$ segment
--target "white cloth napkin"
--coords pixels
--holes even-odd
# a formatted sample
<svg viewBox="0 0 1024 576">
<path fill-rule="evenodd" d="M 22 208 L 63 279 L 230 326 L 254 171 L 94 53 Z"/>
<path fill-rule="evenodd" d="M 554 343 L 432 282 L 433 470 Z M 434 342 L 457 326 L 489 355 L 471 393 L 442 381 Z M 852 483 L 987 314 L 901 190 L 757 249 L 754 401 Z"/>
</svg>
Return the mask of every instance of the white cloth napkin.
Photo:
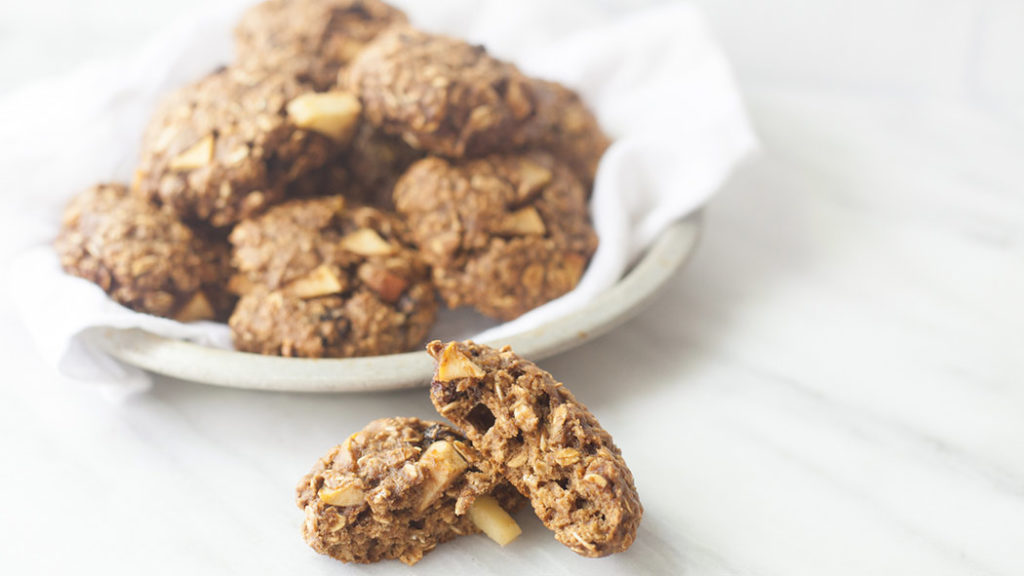
<svg viewBox="0 0 1024 576">
<path fill-rule="evenodd" d="M 600 166 L 590 209 L 601 244 L 579 286 L 569 294 L 502 325 L 465 313 L 444 313 L 433 333 L 439 337 L 496 339 L 527 330 L 572 311 L 619 280 L 631 260 L 644 250 L 666 225 L 704 204 L 738 162 L 757 146 L 727 64 L 697 9 L 682 2 L 647 3 L 528 0 L 437 0 L 422 2 L 396 1 L 419 27 L 483 43 L 496 55 L 514 62 L 531 75 L 557 80 L 581 92 L 614 140 Z M 0 148 L 9 168 L 0 184 L 12 197 L 9 222 L 0 221 L 13 246 L 22 248 L 9 270 L 11 294 L 43 356 L 69 377 L 132 389 L 144 388 L 150 379 L 144 372 L 118 363 L 88 345 L 87 330 L 100 327 L 137 327 L 158 334 L 226 347 L 231 346 L 226 326 L 213 323 L 183 324 L 127 310 L 109 300 L 97 286 L 62 273 L 49 243 L 55 234 L 62 205 L 75 193 L 98 181 L 130 181 L 143 127 L 159 96 L 232 59 L 231 29 L 241 10 L 252 1 L 236 1 L 218 10 L 205 10 L 168 27 L 141 51 L 121 61 L 92 66 L 65 77 L 34 85 L 0 101 L 0 123 L 6 133 Z"/>
</svg>

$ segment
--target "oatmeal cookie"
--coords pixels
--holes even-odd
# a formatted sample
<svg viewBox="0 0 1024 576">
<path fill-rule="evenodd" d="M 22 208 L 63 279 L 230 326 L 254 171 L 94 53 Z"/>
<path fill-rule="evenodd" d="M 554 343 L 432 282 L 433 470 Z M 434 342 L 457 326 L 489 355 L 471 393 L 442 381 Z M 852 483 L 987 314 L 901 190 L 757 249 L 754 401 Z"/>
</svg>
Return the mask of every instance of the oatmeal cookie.
<svg viewBox="0 0 1024 576">
<path fill-rule="evenodd" d="M 560 382 L 533 363 L 516 355 L 508 346 L 498 350 L 468 342 L 443 344 L 437 340 L 428 344 L 428 351 L 438 363 L 429 395 L 437 411 L 459 427 L 485 459 L 495 464 L 501 473 L 529 500 L 538 516 L 560 542 L 583 556 L 598 557 L 626 550 L 634 540 L 643 511 L 632 476 L 612 438 L 581 402 Z"/>
<path fill-rule="evenodd" d="M 401 178 L 395 188 L 395 208 L 405 216 L 425 260 L 432 266 L 435 285 L 449 307 L 470 306 L 489 316 L 508 321 L 575 288 L 598 242 L 589 221 L 583 188 L 570 169 L 543 152 L 524 155 L 496 156 L 456 163 L 432 156 L 416 163 Z"/>
<path fill-rule="evenodd" d="M 408 27 L 395 27 L 382 34 L 361 52 L 342 75 L 342 84 L 360 95 L 368 119 L 388 133 L 398 135 L 414 148 L 449 157 L 479 156 L 508 149 L 516 133 L 532 115 L 534 107 L 530 81 L 513 65 L 491 57 L 482 46 L 475 46 L 453 38 L 431 34 Z"/>
<path fill-rule="evenodd" d="M 200 220 L 216 227 L 228 226 L 282 200 L 288 184 L 324 164 L 337 147 L 345 145 L 358 121 L 360 104 L 353 96 L 335 92 L 323 94 L 312 93 L 311 88 L 286 75 L 258 75 L 234 68 L 224 68 L 180 90 L 163 103 L 151 120 L 143 139 L 140 164 L 136 174 L 135 189 L 141 196 L 169 208 L 183 220 Z"/>
<path fill-rule="evenodd" d="M 477 517 L 485 502 L 494 498 L 502 508 L 493 514 L 508 516 L 503 510 L 515 510 L 522 504 L 521 496 L 466 442 L 464 437 L 443 423 L 423 421 L 415 418 L 387 418 L 372 422 L 341 445 L 330 450 L 297 485 L 297 505 L 306 512 L 302 535 L 314 550 L 345 562 L 370 563 L 386 559 L 398 559 L 411 566 L 439 544 L 461 535 L 478 532 Z"/>
<path fill-rule="evenodd" d="M 405 13 L 378 0 L 268 0 L 252 7 L 245 12 L 235 29 L 236 54 L 240 66 L 260 70 L 292 73 L 302 80 L 310 82 L 317 90 L 326 90 L 335 85 L 339 71 L 370 41 L 388 27 L 407 21 Z"/>
<path fill-rule="evenodd" d="M 210 287 L 216 290 L 223 272 L 213 255 L 217 249 L 170 215 L 131 195 L 126 186 L 119 184 L 100 184 L 85 191 L 71 200 L 63 215 L 61 229 L 54 243 L 64 271 L 97 284 L 116 301 L 136 311 L 186 321 L 212 319 L 226 311 L 217 307 L 221 296 L 204 292 Z"/>
<path fill-rule="evenodd" d="M 532 86 L 536 101 L 535 114 L 516 135 L 515 143 L 524 148 L 538 148 L 548 151 L 570 166 L 589 192 L 593 184 L 599 162 L 610 143 L 593 114 L 575 92 L 555 82 L 534 80 Z"/>
<path fill-rule="evenodd" d="M 291 201 L 273 208 L 260 217 L 241 222 L 230 234 L 236 276 L 232 278 L 231 289 L 242 297 L 230 321 L 236 347 L 241 350 L 289 356 L 318 357 L 339 357 L 387 354 L 406 351 L 421 344 L 435 318 L 437 306 L 427 267 L 412 247 L 404 224 L 391 214 L 369 207 L 347 207 L 343 197 L 330 197 Z"/>
</svg>

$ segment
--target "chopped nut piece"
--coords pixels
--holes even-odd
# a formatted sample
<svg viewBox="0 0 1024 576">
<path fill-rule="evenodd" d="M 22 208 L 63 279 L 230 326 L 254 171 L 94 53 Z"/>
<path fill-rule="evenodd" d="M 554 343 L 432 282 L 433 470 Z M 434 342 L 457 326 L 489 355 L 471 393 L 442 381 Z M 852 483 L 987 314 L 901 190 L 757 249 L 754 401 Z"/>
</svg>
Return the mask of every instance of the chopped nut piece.
<svg viewBox="0 0 1024 576">
<path fill-rule="evenodd" d="M 396 251 L 394 247 L 373 230 L 367 228 L 363 228 L 349 234 L 341 239 L 340 244 L 341 248 L 363 256 L 383 256 L 392 254 Z"/>
<path fill-rule="evenodd" d="M 503 234 L 512 235 L 544 235 L 546 231 L 544 223 L 536 209 L 531 205 L 508 215 L 500 222 L 498 232 Z"/>
<path fill-rule="evenodd" d="M 192 170 L 203 167 L 209 164 L 213 156 L 214 138 L 212 134 L 208 134 L 189 148 L 170 161 L 169 166 L 170 170 L 183 171 Z"/>
<path fill-rule="evenodd" d="M 486 495 L 476 499 L 470 509 L 469 513 L 474 524 L 490 538 L 503 547 L 517 538 L 522 532 L 520 527 L 515 521 L 498 503 L 494 497 Z"/>
<path fill-rule="evenodd" d="M 442 382 L 447 382 L 459 378 L 481 378 L 485 375 L 484 371 L 461 352 L 459 351 L 454 342 L 448 345 L 444 350 L 438 364 L 437 373 L 435 379 Z"/>
<path fill-rule="evenodd" d="M 343 283 L 328 265 L 321 265 L 307 275 L 292 282 L 287 286 L 286 291 L 299 298 L 308 299 L 341 292 L 344 288 Z"/>
<path fill-rule="evenodd" d="M 288 103 L 286 107 L 288 115 L 296 126 L 320 133 L 340 143 L 346 143 L 350 141 L 356 129 L 361 111 L 361 106 L 357 97 L 347 92 L 329 92 L 325 93 L 309 93 L 299 96 Z"/>
<path fill-rule="evenodd" d="M 318 491 L 318 495 L 321 500 L 330 505 L 343 507 L 356 505 L 361 503 L 364 499 L 364 492 L 355 483 L 349 483 L 336 488 L 330 488 L 326 487 L 322 488 Z"/>
<path fill-rule="evenodd" d="M 419 462 L 420 466 L 424 473 L 424 481 L 422 495 L 419 505 L 419 510 L 423 510 L 433 503 L 444 490 L 467 469 L 468 464 L 449 442 L 443 440 L 431 444 L 422 455 Z"/>
<path fill-rule="evenodd" d="M 186 323 L 196 321 L 213 319 L 216 315 L 210 302 L 203 292 L 197 292 L 181 309 L 175 316 L 175 320 Z"/>
</svg>

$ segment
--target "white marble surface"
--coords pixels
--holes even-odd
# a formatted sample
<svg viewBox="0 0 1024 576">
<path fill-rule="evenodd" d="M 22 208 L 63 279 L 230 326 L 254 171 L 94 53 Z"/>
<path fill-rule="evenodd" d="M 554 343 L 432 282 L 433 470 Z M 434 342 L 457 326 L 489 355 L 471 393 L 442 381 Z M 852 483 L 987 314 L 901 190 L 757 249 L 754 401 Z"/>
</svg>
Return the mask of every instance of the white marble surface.
<svg viewBox="0 0 1024 576">
<path fill-rule="evenodd" d="M 393 563 L 355 570 L 314 555 L 297 536 L 302 516 L 291 502 L 292 485 L 318 455 L 371 418 L 393 414 L 432 415 L 423 391 L 357 396 L 312 396 L 247 393 L 163 380 L 151 392 L 120 403 L 62 381 L 37 360 L 9 305 L 0 305 L 0 355 L 5 367 L 0 407 L 0 574 L 273 573 L 628 573 L 638 571 L 672 574 L 841 574 L 1016 575 L 1024 573 L 1024 151 L 1024 4 L 1016 1 L 706 0 L 703 4 L 733 59 L 764 145 L 764 153 L 735 177 L 708 211 L 706 237 L 695 260 L 646 313 L 606 338 L 543 363 L 571 386 L 614 434 L 634 472 L 647 512 L 635 548 L 613 559 L 583 560 L 555 544 L 536 521 L 520 514 L 526 535 L 504 550 L 474 536 L 435 551 L 412 571 Z M 88 56 L 133 49 L 171 7 L 189 2 L 63 1 L 0 6 L 0 90 L 11 90 L 42 70 L 60 71 Z"/>
</svg>

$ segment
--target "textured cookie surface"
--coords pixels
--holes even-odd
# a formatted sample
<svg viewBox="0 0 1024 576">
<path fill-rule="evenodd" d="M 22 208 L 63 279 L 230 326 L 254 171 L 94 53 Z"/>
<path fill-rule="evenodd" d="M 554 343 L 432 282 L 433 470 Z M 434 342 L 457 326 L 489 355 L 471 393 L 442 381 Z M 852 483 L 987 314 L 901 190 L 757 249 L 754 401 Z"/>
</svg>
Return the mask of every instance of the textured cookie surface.
<svg viewBox="0 0 1024 576">
<path fill-rule="evenodd" d="M 97 284 L 117 302 L 138 311 L 185 321 L 212 319 L 224 313 L 217 305 L 222 298 L 216 286 L 223 280 L 225 259 L 218 253 L 220 249 L 198 236 L 171 216 L 132 196 L 125 185 L 101 184 L 88 189 L 74 198 L 65 209 L 60 232 L 55 241 L 55 248 L 65 271 Z M 217 290 L 217 295 L 204 293 L 204 288 Z"/>
<path fill-rule="evenodd" d="M 356 57 L 343 76 L 343 85 L 359 94 L 369 120 L 389 133 L 399 135 L 411 146 L 431 153 L 452 157 L 475 156 L 508 149 L 514 145 L 514 135 L 533 114 L 533 99 L 529 81 L 515 66 L 491 57 L 483 47 L 445 36 L 434 35 L 407 27 L 395 27 L 382 34 Z"/>
<path fill-rule="evenodd" d="M 397 183 L 394 196 L 397 211 L 405 216 L 425 260 L 433 267 L 434 282 L 449 307 L 470 306 L 487 315 L 507 321 L 575 288 L 598 242 L 589 221 L 584 191 L 579 181 L 567 167 L 543 152 L 524 155 L 496 156 L 455 163 L 433 156 L 415 163 Z"/>
<path fill-rule="evenodd" d="M 290 117 L 287 106 L 298 97 L 310 93 L 312 88 L 287 75 L 254 74 L 234 67 L 217 71 L 171 95 L 154 114 L 143 138 L 141 158 L 134 186 L 143 197 L 167 207 L 184 220 L 200 220 L 217 227 L 228 226 L 282 200 L 286 185 L 325 163 L 337 144 L 320 132 L 300 128 Z"/>
<path fill-rule="evenodd" d="M 415 418 L 387 418 L 372 422 L 345 442 L 329 451 L 300 482 L 297 488 L 297 504 L 306 514 L 303 532 L 306 541 L 317 551 L 345 562 L 367 563 L 396 558 L 411 566 L 439 544 L 461 535 L 479 532 L 468 513 L 477 497 L 493 495 L 505 510 L 513 510 L 521 504 L 521 497 L 465 440 L 463 436 L 443 423 L 423 421 Z"/>
<path fill-rule="evenodd" d="M 610 143 L 594 115 L 575 92 L 555 82 L 539 80 L 533 80 L 532 86 L 535 99 L 535 114 L 516 135 L 516 143 L 525 148 L 538 148 L 548 151 L 570 166 L 589 193 L 594 180 L 599 162 Z"/>
<path fill-rule="evenodd" d="M 444 344 L 435 340 L 427 348 L 438 364 L 429 393 L 436 410 L 462 430 L 483 457 L 497 466 L 502 474 L 530 501 L 540 520 L 555 533 L 556 539 L 583 556 L 598 557 L 625 550 L 632 544 L 643 512 L 633 478 L 611 436 L 563 384 L 531 362 L 517 356 L 507 347 L 497 350 L 469 342 Z"/>
<path fill-rule="evenodd" d="M 403 223 L 390 214 L 368 207 L 347 207 L 344 198 L 337 196 L 293 201 L 277 206 L 258 218 L 241 222 L 230 235 L 236 272 L 231 288 L 242 297 L 230 321 L 236 347 L 242 350 L 288 356 L 321 357 L 363 356 L 404 352 L 421 344 L 436 316 L 436 302 L 427 267 L 412 247 Z"/>
<path fill-rule="evenodd" d="M 382 31 L 397 23 L 405 23 L 406 17 L 401 11 L 377 0 L 269 0 L 256 5 L 245 12 L 235 29 L 236 53 L 241 66 L 268 71 L 292 73 L 320 90 L 327 90 L 336 83 L 338 72 L 370 41 Z"/>
</svg>

